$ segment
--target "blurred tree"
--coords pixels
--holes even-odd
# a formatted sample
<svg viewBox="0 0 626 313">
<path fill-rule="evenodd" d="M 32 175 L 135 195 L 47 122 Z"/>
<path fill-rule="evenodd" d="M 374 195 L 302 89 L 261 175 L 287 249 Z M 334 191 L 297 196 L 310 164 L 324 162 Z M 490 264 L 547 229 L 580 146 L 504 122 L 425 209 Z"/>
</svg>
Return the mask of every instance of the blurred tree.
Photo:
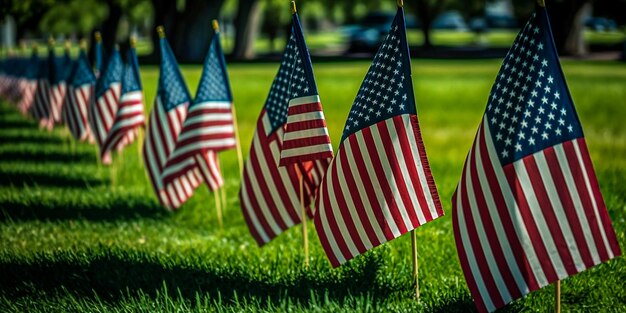
<svg viewBox="0 0 626 313">
<path fill-rule="evenodd" d="M 172 49 L 180 62 L 202 62 L 208 49 L 212 31 L 211 24 L 212 20 L 218 18 L 219 13 L 224 3 L 224 0 L 181 0 L 177 1 L 165 0 L 151 0 L 153 5 L 155 14 L 154 19 L 156 25 L 163 25 Z M 158 35 L 153 30 L 152 35 L 153 47 L 158 47 Z M 158 49 L 154 49 L 151 56 L 154 60 L 158 55 Z"/>
<path fill-rule="evenodd" d="M 236 31 L 235 36 L 235 44 L 232 52 L 232 56 L 237 59 L 249 59 L 254 57 L 254 42 L 259 29 L 260 7 L 260 0 L 239 0 L 239 2 L 235 19 L 235 27 Z"/>
</svg>

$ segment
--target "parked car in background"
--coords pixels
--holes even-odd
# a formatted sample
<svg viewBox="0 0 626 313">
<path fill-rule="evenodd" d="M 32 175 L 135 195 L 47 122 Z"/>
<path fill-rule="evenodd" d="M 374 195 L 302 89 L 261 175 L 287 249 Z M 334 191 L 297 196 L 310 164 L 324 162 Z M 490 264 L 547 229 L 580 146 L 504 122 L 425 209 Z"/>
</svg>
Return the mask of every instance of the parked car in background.
<svg viewBox="0 0 626 313">
<path fill-rule="evenodd" d="M 443 29 L 450 30 L 465 31 L 469 29 L 462 15 L 457 11 L 446 11 L 441 14 L 433 20 L 432 25 L 431 24 L 432 29 Z"/>
<path fill-rule="evenodd" d="M 344 33 L 349 37 L 349 43 L 348 52 L 375 52 L 389 30 L 389 28 L 395 16 L 395 13 L 387 12 L 373 12 L 367 14 L 360 22 L 354 25 L 349 25 L 344 28 Z M 405 17 L 406 28 L 419 28 L 419 24 L 414 16 L 408 13 Z"/>
<path fill-rule="evenodd" d="M 599 17 L 591 17 L 586 20 L 585 25 L 588 29 L 595 31 L 601 32 L 602 31 L 615 31 L 617 28 L 617 24 L 615 20 Z"/>
</svg>

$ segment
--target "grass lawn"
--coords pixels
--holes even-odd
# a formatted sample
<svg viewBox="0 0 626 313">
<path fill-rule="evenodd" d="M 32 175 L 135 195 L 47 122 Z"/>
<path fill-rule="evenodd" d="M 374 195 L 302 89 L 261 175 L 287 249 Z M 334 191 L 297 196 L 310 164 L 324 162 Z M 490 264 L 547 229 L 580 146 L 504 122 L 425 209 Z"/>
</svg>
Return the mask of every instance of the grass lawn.
<svg viewBox="0 0 626 313">
<path fill-rule="evenodd" d="M 135 143 L 115 158 L 113 167 L 97 165 L 95 147 L 70 141 L 67 130 L 59 128 L 50 133 L 37 129 L 36 123 L 25 119 L 7 104 L 0 104 L 0 312 L 72 311 L 76 312 L 243 311 L 337 312 L 388 311 L 394 312 L 437 311 L 474 311 L 474 305 L 459 266 L 450 219 L 450 200 L 487 100 L 488 93 L 499 68 L 499 60 L 462 61 L 413 60 L 413 74 L 419 118 L 433 173 L 447 215 L 417 229 L 420 270 L 421 303 L 413 299 L 410 240 L 406 235 L 355 259 L 337 269 L 331 268 L 318 241 L 312 222 L 308 223 L 311 257 L 309 270 L 303 268 L 302 231 L 297 225 L 261 249 L 257 247 L 246 227 L 238 202 L 239 178 L 235 151 L 220 154 L 225 179 L 228 205 L 224 212 L 224 228 L 218 227 L 213 196 L 203 186 L 177 213 L 169 213 L 159 206 L 148 181 Z M 626 123 L 626 64 L 611 62 L 570 62 L 564 62 L 564 69 L 581 120 L 598 177 L 622 250 L 626 250 Z M 562 281 L 563 311 L 626 311 L 626 260 L 621 257 Z M 313 64 L 332 140 L 337 147 L 349 108 L 370 63 L 366 62 Z M 278 64 L 236 64 L 229 67 L 245 155 L 249 149 L 255 122 Z M 553 287 L 547 287 L 507 306 L 504 311 L 550 311 L 553 306 Z M 148 66 L 140 68 L 148 107 L 152 107 L 159 69 Z M 185 66 L 182 73 L 194 92 L 200 75 L 201 66 Z"/>
</svg>

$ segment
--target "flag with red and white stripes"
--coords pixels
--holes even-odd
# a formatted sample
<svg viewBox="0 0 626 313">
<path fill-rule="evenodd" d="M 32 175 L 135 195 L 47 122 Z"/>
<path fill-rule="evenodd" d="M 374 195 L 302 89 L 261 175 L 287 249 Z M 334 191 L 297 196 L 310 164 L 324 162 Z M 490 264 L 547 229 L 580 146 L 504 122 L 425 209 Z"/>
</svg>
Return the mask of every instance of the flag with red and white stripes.
<svg viewBox="0 0 626 313">
<path fill-rule="evenodd" d="M 72 61 L 69 55 L 69 50 L 65 51 L 64 57 L 57 58 L 54 54 L 54 50 L 50 48 L 49 55 L 49 62 L 48 60 L 50 82 L 49 95 L 49 101 L 51 118 L 47 120 L 49 124 L 48 129 L 52 129 L 52 127 L 62 121 L 62 111 L 66 96 L 67 88 L 66 77 L 72 66 Z"/>
<path fill-rule="evenodd" d="M 102 147 L 102 153 L 107 154 L 116 149 L 120 151 L 127 145 L 131 144 L 137 136 L 138 128 L 143 127 L 145 122 L 142 88 L 139 73 L 139 68 L 135 48 L 130 48 L 127 55 L 127 62 L 124 67 L 122 82 L 121 96 L 115 118 L 104 143 Z"/>
<path fill-rule="evenodd" d="M 47 121 L 50 117 L 49 88 L 50 86 L 48 74 L 49 70 L 47 58 L 39 59 L 37 74 L 37 84 L 34 101 L 30 109 L 31 114 L 35 119 L 39 121 L 39 127 L 48 127 L 52 124 Z"/>
<path fill-rule="evenodd" d="M 69 80 L 68 81 L 68 88 L 66 102 L 62 110 L 65 122 L 74 138 L 78 140 L 94 140 L 88 123 L 88 110 L 89 106 L 93 101 L 94 93 L 94 87 L 96 80 L 94 73 L 92 71 L 85 51 L 81 50 Z"/>
<path fill-rule="evenodd" d="M 118 49 L 116 47 L 109 58 L 106 66 L 97 81 L 95 89 L 95 100 L 89 108 L 88 118 L 91 131 L 95 138 L 100 150 L 101 161 L 105 164 L 110 164 L 111 160 L 111 154 L 109 150 L 105 150 L 104 145 L 117 113 L 121 89 L 121 84 L 123 65 Z"/>
<path fill-rule="evenodd" d="M 415 106 L 403 8 L 399 8 L 390 30 L 378 51 L 363 82 L 349 114 L 339 149 L 322 182 L 316 204 L 315 226 L 322 245 L 331 264 L 335 267 L 373 248 L 398 237 L 444 214 L 443 213 L 422 140 Z"/>
<path fill-rule="evenodd" d="M 24 67 L 23 76 L 21 79 L 22 83 L 21 92 L 21 96 L 17 105 L 20 112 L 24 115 L 28 113 L 33 104 L 35 99 L 35 95 L 37 87 L 37 75 L 39 59 L 37 54 L 37 50 L 34 48 L 31 58 L 25 62 Z"/>
<path fill-rule="evenodd" d="M 621 254 L 597 181 L 583 134 L 558 58 L 545 7 L 538 7 L 519 34 L 505 58 L 491 92 L 487 107 L 472 147 L 467 157 L 461 178 L 453 198 L 453 227 L 459 258 L 468 285 L 479 311 L 484 312 L 493 311 L 522 296 L 617 256 Z"/>
<path fill-rule="evenodd" d="M 223 150 L 235 148 L 236 144 L 232 110 L 232 95 L 226 70 L 226 66 L 221 46 L 218 32 L 216 32 L 212 39 L 207 56 L 204 63 L 203 72 L 194 102 L 189 106 L 188 113 L 174 150 L 170 156 L 163 174 L 163 181 L 167 183 L 180 176 L 190 171 L 199 169 L 211 191 L 218 189 L 223 185 L 223 181 L 218 162 L 216 152 Z"/>
<path fill-rule="evenodd" d="M 291 100 L 304 97 L 317 96 L 315 82 L 312 78 L 310 62 L 297 14 L 294 12 L 292 19 L 292 32 L 284 52 L 281 64 L 258 120 L 249 156 L 245 163 L 240 194 L 241 207 L 250 232 L 260 246 L 265 244 L 290 227 L 300 223 L 302 219 L 300 207 L 299 180 L 302 175 L 304 190 L 304 205 L 309 208 L 320 181 L 328 166 L 328 159 L 318 159 L 314 161 L 300 162 L 279 166 L 282 151 L 285 147 L 284 137 L 289 104 Z"/>
<path fill-rule="evenodd" d="M 287 119 L 279 163 L 281 166 L 316 160 L 323 160 L 327 163 L 333 156 L 333 151 L 316 85 L 310 58 L 297 15 L 294 19 L 293 35 L 295 47 L 294 52 L 297 59 L 294 68 L 296 72 L 295 83 L 287 88 L 295 88 L 294 97 L 290 99 L 288 104 Z"/>
<path fill-rule="evenodd" d="M 163 184 L 162 175 L 167 161 L 174 148 L 187 113 L 187 108 L 191 100 L 189 93 L 181 74 L 176 60 L 166 39 L 161 37 L 160 42 L 161 61 L 159 81 L 153 109 L 150 116 L 143 148 L 144 163 L 149 175 L 152 185 L 161 204 L 169 209 L 179 208 L 193 193 L 196 187 L 202 183 L 203 179 L 199 169 L 193 170 L 175 179 L 168 184 Z"/>
</svg>

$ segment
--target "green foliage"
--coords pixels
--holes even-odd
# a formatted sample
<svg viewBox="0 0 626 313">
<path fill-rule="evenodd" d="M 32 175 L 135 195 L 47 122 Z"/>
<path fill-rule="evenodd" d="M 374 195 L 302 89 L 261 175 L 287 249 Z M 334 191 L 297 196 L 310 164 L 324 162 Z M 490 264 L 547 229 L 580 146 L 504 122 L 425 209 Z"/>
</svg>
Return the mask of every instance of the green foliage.
<svg viewBox="0 0 626 313">
<path fill-rule="evenodd" d="M 302 227 L 295 227 L 259 249 L 248 232 L 238 204 L 239 175 L 235 151 L 220 153 L 227 195 L 223 230 L 217 226 L 213 197 L 204 186 L 177 213 L 170 213 L 159 207 L 145 174 L 136 143 L 115 156 L 112 167 L 97 165 L 94 146 L 74 142 L 63 128 L 49 134 L 5 104 L 0 105 L 0 262 L 0 306 L 3 312 L 35 312 L 58 311 L 83 312 L 455 312 L 475 310 L 457 259 L 450 219 L 450 200 L 482 114 L 490 88 L 501 62 L 497 60 L 463 61 L 413 60 L 413 79 L 423 136 L 446 215 L 417 229 L 422 301 L 414 301 L 411 277 L 410 240 L 407 235 L 356 258 L 338 269 L 331 268 L 317 239 L 313 225 L 309 221 L 311 268 L 303 269 Z M 564 62 L 564 69 L 582 123 L 600 183 L 622 250 L 626 247 L 626 160 L 626 128 L 620 117 L 626 115 L 626 66 L 621 62 Z M 563 311 L 626 311 L 626 260 L 621 257 L 562 281 Z M 359 62 L 313 64 L 331 136 L 336 148 L 347 114 L 370 62 Z M 279 64 L 229 64 L 244 153 L 248 151 L 259 110 Z M 507 306 L 505 312 L 534 311 L 545 312 L 553 309 L 553 287 L 547 287 Z M 153 66 L 143 66 L 141 72 L 148 110 L 152 105 L 159 70 Z M 182 72 L 193 92 L 200 77 L 201 66 L 182 66 Z"/>
<path fill-rule="evenodd" d="M 58 2 L 48 10 L 42 18 L 39 24 L 39 28 L 41 32 L 51 34 L 71 34 L 76 33 L 82 35 L 88 35 L 92 29 L 100 24 L 106 17 L 108 13 L 106 5 L 97 0 L 72 0 L 65 3 Z"/>
</svg>

